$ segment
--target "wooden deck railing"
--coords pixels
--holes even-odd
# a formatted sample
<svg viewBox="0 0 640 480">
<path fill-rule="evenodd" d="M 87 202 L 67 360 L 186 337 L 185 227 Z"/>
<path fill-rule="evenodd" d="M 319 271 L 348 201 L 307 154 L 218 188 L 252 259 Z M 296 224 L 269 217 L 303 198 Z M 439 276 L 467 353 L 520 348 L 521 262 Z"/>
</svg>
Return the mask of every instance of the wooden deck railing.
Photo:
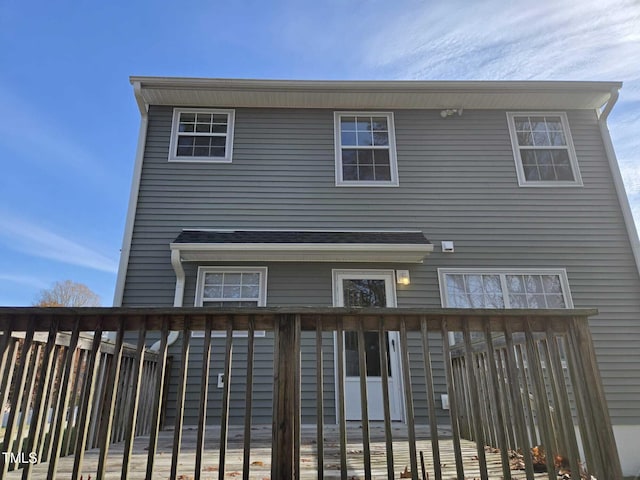
<svg viewBox="0 0 640 480">
<path fill-rule="evenodd" d="M 452 437 L 457 479 L 466 479 L 461 443 L 464 438 L 476 441 L 479 478 L 489 479 L 485 446 L 495 448 L 502 458 L 502 478 L 513 479 L 510 451 L 521 451 L 527 480 L 535 478 L 533 446 L 546 453 L 547 478 L 558 479 L 554 457 L 561 455 L 572 480 L 588 474 L 600 480 L 623 478 L 587 321 L 595 310 L 511 311 L 304 308 L 215 310 L 202 308 L 140 309 L 127 308 L 52 309 L 0 307 L 0 398 L 8 410 L 2 444 L 3 452 L 12 452 L 14 456 L 2 455 L 0 476 L 15 466 L 18 452 L 36 452 L 37 462 L 47 462 L 48 478 L 54 478 L 59 457 L 74 454 L 72 478 L 81 478 L 85 449 L 99 447 L 98 461 L 91 478 L 104 479 L 110 443 L 123 441 L 121 479 L 129 476 L 134 437 L 148 434 L 146 478 L 153 479 L 162 412 L 166 407 L 168 340 L 170 330 L 182 332 L 177 345 L 181 375 L 177 387 L 170 478 L 185 474 L 199 480 L 205 469 L 203 456 L 208 410 L 212 401 L 208 396 L 211 371 L 211 330 L 226 330 L 224 364 L 215 368 L 224 372 L 217 465 L 206 470 L 225 478 L 235 330 L 248 331 L 245 366 L 246 380 L 242 474 L 248 480 L 252 468 L 251 445 L 254 384 L 254 345 L 258 342 L 273 342 L 273 385 L 271 479 L 301 478 L 301 360 L 303 353 L 322 365 L 327 339 L 322 332 L 334 332 L 337 340 L 347 331 L 357 333 L 359 365 L 365 365 L 364 336 L 367 331 L 379 332 L 386 477 L 397 478 L 402 466 L 394 464 L 394 432 L 389 408 L 387 360 L 389 353 L 384 332 L 399 331 L 404 410 L 407 431 L 408 469 L 414 479 L 423 478 L 416 443 L 416 411 L 425 412 L 431 447 L 429 459 L 430 478 L 442 479 L 441 443 Z M 187 397 L 187 373 L 190 362 L 205 366 L 201 370 L 195 461 L 188 472 L 178 471 Z M 325 415 L 330 407 L 323 403 L 324 368 L 316 368 L 313 390 L 317 434 L 315 450 L 317 479 L 326 477 Z M 336 416 L 338 420 L 340 477 L 349 476 L 346 408 L 344 369 L 337 368 Z M 372 456 L 365 370 L 360 368 L 361 452 L 364 478 L 372 478 Z M 441 411 L 432 364 L 444 364 L 450 410 Z M 203 348 L 197 363 L 190 353 L 193 331 L 204 331 Z M 137 347 L 124 347 L 125 332 L 137 332 Z M 150 338 L 160 338 L 159 352 L 152 354 L 145 350 Z M 117 331 L 115 344 L 106 344 L 99 339 L 105 331 Z M 337 363 L 344 364 L 344 342 L 335 341 Z M 21 463 L 24 478 L 29 478 L 32 463 Z M 452 333 L 462 335 L 462 344 L 451 344 Z M 421 395 L 413 394 L 417 377 L 424 391 Z M 267 338 L 255 338 L 257 330 L 267 331 Z M 301 342 L 302 335 L 313 336 L 313 342 Z M 451 431 L 450 437 L 439 432 L 445 427 Z M 83 332 L 93 332 L 93 338 L 84 338 Z"/>
</svg>

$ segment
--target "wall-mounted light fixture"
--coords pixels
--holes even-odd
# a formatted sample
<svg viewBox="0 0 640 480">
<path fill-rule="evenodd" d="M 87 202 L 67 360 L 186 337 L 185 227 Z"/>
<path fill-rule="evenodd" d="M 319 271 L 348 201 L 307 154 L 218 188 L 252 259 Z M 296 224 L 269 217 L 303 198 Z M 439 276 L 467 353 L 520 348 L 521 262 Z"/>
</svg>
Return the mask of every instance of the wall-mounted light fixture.
<svg viewBox="0 0 640 480">
<path fill-rule="evenodd" d="M 461 107 L 462 108 L 450 109 L 445 109 L 440 112 L 440 117 L 445 118 L 452 116 L 456 114 L 461 117 L 463 113 L 463 108 Z"/>
<path fill-rule="evenodd" d="M 408 285 L 410 284 L 410 280 L 409 271 L 407 270 L 396 270 L 396 280 L 398 284 L 404 285 Z"/>
</svg>

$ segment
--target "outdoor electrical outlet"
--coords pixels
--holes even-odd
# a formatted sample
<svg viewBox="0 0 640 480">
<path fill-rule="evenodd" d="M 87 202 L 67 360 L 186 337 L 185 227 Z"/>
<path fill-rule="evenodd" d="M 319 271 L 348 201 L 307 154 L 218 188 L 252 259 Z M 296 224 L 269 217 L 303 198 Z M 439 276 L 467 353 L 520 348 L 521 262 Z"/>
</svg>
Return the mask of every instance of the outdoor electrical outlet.
<svg viewBox="0 0 640 480">
<path fill-rule="evenodd" d="M 224 375 L 223 373 L 219 373 L 217 377 L 217 388 L 223 388 L 224 386 Z"/>
</svg>

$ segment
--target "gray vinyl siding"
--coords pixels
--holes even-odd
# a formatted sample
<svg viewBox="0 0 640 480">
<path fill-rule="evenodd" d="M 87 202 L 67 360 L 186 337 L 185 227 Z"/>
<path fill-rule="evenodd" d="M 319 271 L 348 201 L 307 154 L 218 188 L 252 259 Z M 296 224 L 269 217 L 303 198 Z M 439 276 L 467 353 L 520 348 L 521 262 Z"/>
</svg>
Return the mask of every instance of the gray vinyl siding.
<svg viewBox="0 0 640 480">
<path fill-rule="evenodd" d="M 614 424 L 640 424 L 640 294 L 640 285 L 594 111 L 567 111 L 584 187 L 546 188 L 518 187 L 505 111 L 464 110 L 464 116 L 442 119 L 437 110 L 394 110 L 400 187 L 336 187 L 332 110 L 237 109 L 232 164 L 174 163 L 167 162 L 172 108 L 150 107 L 148 132 L 123 305 L 173 306 L 175 275 L 170 263 L 169 244 L 183 228 L 290 229 L 420 229 L 437 247 L 421 265 L 370 264 L 354 266 L 364 268 L 410 269 L 411 285 L 397 288 L 399 307 L 440 307 L 437 268 L 566 268 L 575 307 L 597 307 L 600 313 L 591 322 L 601 372 Z M 347 264 L 297 264 L 252 262 L 248 264 L 268 267 L 268 305 L 331 305 L 331 268 L 353 268 Z M 270 363 L 263 361 L 260 374 L 260 399 L 254 402 L 254 415 L 271 414 Z M 184 305 L 193 305 L 196 264 L 188 264 Z M 325 342 L 325 379 L 333 376 L 333 347 Z M 190 386 L 189 415 L 196 416 L 199 377 Z M 269 357 L 272 346 L 269 337 L 257 340 L 263 360 Z M 333 419 L 333 381 L 325 385 L 328 414 Z M 454 240 L 456 253 L 446 254 L 438 249 L 441 240 Z M 303 398 L 304 415 L 312 413 L 314 393 L 309 391 Z M 417 341 L 411 340 L 411 362 L 417 366 L 421 360 Z M 435 370 L 438 395 L 445 387 L 440 363 Z M 244 402 L 243 385 L 232 383 L 234 399 Z M 414 391 L 424 393 L 424 380 L 416 368 Z M 307 371 L 302 384 L 314 385 L 315 372 Z M 193 343 L 194 367 L 202 354 Z M 177 382 L 178 368 L 173 368 L 172 390 Z M 179 341 L 171 349 L 175 357 L 179 351 Z M 303 358 L 304 365 L 314 364 L 312 357 Z M 216 340 L 213 352 L 220 351 L 220 340 Z M 211 388 L 212 396 L 221 391 Z"/>
</svg>

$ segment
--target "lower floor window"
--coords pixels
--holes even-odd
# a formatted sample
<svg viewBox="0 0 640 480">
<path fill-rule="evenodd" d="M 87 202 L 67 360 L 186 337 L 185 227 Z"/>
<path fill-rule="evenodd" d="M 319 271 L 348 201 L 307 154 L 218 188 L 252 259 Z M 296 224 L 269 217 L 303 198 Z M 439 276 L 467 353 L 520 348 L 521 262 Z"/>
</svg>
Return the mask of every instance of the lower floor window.
<svg viewBox="0 0 640 480">
<path fill-rule="evenodd" d="M 502 270 L 480 269 L 439 269 L 439 280 L 443 307 L 455 308 L 544 309 L 573 308 L 565 269 L 540 270 L 536 269 Z"/>
<path fill-rule="evenodd" d="M 211 267 L 201 266 L 198 271 L 195 302 L 195 306 L 228 308 L 237 307 L 261 307 L 266 306 L 266 287 L 267 267 Z M 235 331 L 233 336 L 247 336 L 246 332 Z M 225 336 L 224 332 L 213 332 L 213 336 Z M 264 336 L 264 331 L 255 332 L 257 336 Z M 203 332 L 194 332 L 194 336 L 203 336 Z"/>
</svg>

